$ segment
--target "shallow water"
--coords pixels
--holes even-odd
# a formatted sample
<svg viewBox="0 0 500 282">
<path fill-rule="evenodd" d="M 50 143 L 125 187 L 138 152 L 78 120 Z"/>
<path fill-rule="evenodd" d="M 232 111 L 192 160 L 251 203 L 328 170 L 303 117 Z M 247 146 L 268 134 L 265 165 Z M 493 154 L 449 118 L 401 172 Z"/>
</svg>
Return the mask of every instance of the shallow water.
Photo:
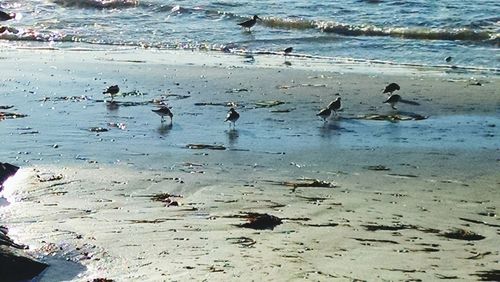
<svg viewBox="0 0 500 282">
<path fill-rule="evenodd" d="M 240 108 L 241 117 L 236 124 L 236 129 L 230 129 L 229 124 L 223 122 L 228 108 L 220 106 L 193 106 L 195 101 L 194 97 L 173 101 L 174 120 L 161 123 L 160 118 L 151 111 L 153 105 L 121 106 L 111 110 L 108 103 L 102 100 L 64 101 L 50 101 L 40 102 L 30 97 L 29 102 L 19 107 L 21 112 L 29 110 L 32 116 L 38 116 L 36 121 L 29 117 L 1 122 L 0 136 L 8 136 L 7 150 L 0 150 L 0 159 L 6 162 L 32 164 L 55 163 L 84 163 L 89 162 L 125 164 L 144 169 L 177 169 L 185 163 L 190 162 L 226 169 L 257 166 L 278 170 L 292 166 L 316 169 L 324 165 L 326 170 L 336 167 L 349 170 L 381 160 L 392 164 L 403 163 L 407 160 L 405 154 L 421 155 L 417 159 L 426 159 L 425 155 L 434 154 L 445 156 L 449 153 L 463 155 L 469 154 L 481 156 L 500 147 L 498 138 L 500 118 L 494 115 L 450 115 L 431 117 L 425 120 L 392 122 L 355 119 L 349 112 L 343 112 L 325 123 L 315 116 L 316 110 L 314 105 L 299 108 L 287 113 L 272 113 L 269 108 Z M 226 146 L 226 150 L 193 150 L 185 148 L 187 144 L 214 144 Z M 146 96 L 120 98 L 122 102 L 144 102 L 154 97 Z M 98 133 L 88 131 L 92 127 L 101 127 L 110 130 Z M 297 106 L 285 104 L 282 109 Z M 478 160 L 474 160 L 475 166 L 481 166 Z M 16 104 L 14 99 L 6 102 Z"/>
<path fill-rule="evenodd" d="M 94 44 L 86 47 L 99 49 L 101 45 L 132 46 L 191 49 L 198 48 L 240 50 L 278 52 L 291 45 L 295 53 L 308 55 L 386 61 L 398 63 L 437 65 L 454 65 L 499 70 L 498 52 L 500 28 L 499 24 L 500 4 L 496 1 L 473 1 L 465 2 L 456 0 L 434 1 L 426 0 L 404 1 L 373 1 L 353 0 L 332 2 L 295 0 L 283 2 L 255 1 L 194 1 L 188 0 L 167 4 L 163 1 L 101 0 L 41 0 L 19 1 L 2 1 L 2 10 L 18 13 L 19 19 L 3 23 L 14 29 L 0 34 L 1 44 L 15 47 L 41 45 L 62 48 L 81 46 L 80 42 Z M 257 13 L 263 20 L 250 32 L 245 32 L 236 24 Z M 445 62 L 444 58 L 452 56 L 451 62 Z"/>
</svg>

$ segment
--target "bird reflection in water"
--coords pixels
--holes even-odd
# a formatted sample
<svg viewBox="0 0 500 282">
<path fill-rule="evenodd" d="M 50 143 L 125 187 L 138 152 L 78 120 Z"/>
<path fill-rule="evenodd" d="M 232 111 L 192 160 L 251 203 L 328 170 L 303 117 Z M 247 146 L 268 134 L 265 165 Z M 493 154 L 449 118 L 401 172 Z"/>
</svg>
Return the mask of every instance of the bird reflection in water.
<svg viewBox="0 0 500 282">
<path fill-rule="evenodd" d="M 320 136 L 324 138 L 328 138 L 334 135 L 339 135 L 342 128 L 340 125 L 340 119 L 335 119 L 331 121 L 323 123 L 322 126 L 319 127 L 320 131 Z"/>
<path fill-rule="evenodd" d="M 230 129 L 232 130 L 227 130 L 226 132 L 228 139 L 228 143 L 231 147 L 232 146 L 236 143 L 239 136 L 239 133 L 237 129 Z"/>
<path fill-rule="evenodd" d="M 162 136 L 166 136 L 170 131 L 172 129 L 173 125 L 172 123 L 161 123 L 161 125 L 157 128 L 157 132 Z"/>
<path fill-rule="evenodd" d="M 117 111 L 119 109 L 119 105 L 118 102 L 114 101 L 106 101 L 106 109 L 109 111 Z"/>
</svg>

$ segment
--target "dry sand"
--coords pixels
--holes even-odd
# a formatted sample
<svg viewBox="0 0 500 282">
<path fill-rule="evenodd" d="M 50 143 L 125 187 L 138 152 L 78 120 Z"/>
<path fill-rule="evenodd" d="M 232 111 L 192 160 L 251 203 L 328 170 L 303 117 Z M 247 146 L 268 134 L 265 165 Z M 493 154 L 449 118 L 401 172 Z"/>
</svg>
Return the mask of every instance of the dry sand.
<svg viewBox="0 0 500 282">
<path fill-rule="evenodd" d="M 500 205 L 498 161 L 499 80 L 496 74 L 463 73 L 449 69 L 416 69 L 331 62 L 294 58 L 291 66 L 284 65 L 281 58 L 258 56 L 253 64 L 245 63 L 241 57 L 207 53 L 139 51 L 135 50 L 105 51 L 12 50 L 1 52 L 3 62 L 14 67 L 2 73 L 1 105 L 15 105 L 13 109 L 29 117 L 0 121 L 0 134 L 7 137 L 0 155 L 3 161 L 25 166 L 3 191 L 11 205 L 0 210 L 2 222 L 11 228 L 10 234 L 52 264 L 40 281 L 111 279 L 118 281 L 157 281 L 220 280 L 224 281 L 357 280 L 480 280 L 481 275 L 498 274 L 500 223 L 496 214 Z M 421 105 L 400 105 L 397 113 L 384 104 L 382 90 L 389 82 L 399 82 L 402 96 Z M 283 219 L 274 229 L 258 230 L 242 227 L 248 212 L 268 213 Z M 155 107 L 151 100 L 168 94 L 174 115 L 174 125 L 160 125 L 159 118 L 149 111 Z M 123 92 L 137 91 L 146 95 L 118 97 L 119 110 L 107 108 L 101 93 L 106 85 L 120 84 Z M 337 92 L 343 97 L 344 109 L 339 116 L 324 125 L 314 114 L 334 99 Z M 395 114 L 428 116 L 426 120 L 393 122 L 358 119 L 360 115 Z M 233 132 L 222 122 L 229 102 L 236 103 L 242 116 Z M 290 187 L 279 183 L 316 180 L 331 183 L 331 187 Z M 186 150 L 189 143 L 224 145 L 226 150 Z M 152 196 L 168 192 L 179 206 L 151 200 Z M 259 107 L 261 101 L 281 101 L 285 103 L 274 107 Z M 98 125 L 110 131 L 95 134 L 87 129 Z"/>
</svg>

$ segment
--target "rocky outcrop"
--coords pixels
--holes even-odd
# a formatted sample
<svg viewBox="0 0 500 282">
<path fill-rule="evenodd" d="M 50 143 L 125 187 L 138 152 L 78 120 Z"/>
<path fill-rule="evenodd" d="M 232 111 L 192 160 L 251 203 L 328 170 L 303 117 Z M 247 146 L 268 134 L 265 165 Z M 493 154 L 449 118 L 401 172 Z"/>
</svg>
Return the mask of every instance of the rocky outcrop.
<svg viewBox="0 0 500 282">
<path fill-rule="evenodd" d="M 15 243 L 7 234 L 8 230 L 5 226 L 0 226 L 0 280 L 8 282 L 23 281 L 32 279 L 42 272 L 48 265 L 32 258 L 24 251 L 28 247 L 23 245 Z M 19 167 L 6 163 L 0 163 L 0 191 L 3 189 L 3 184 L 8 178 L 16 173 Z"/>
<path fill-rule="evenodd" d="M 4 163 L 0 162 L 0 191 L 1 191 L 3 187 L 3 183 L 11 176 L 13 175 L 18 171 L 19 167 L 16 166 L 8 163 Z"/>
<path fill-rule="evenodd" d="M 13 242 L 7 235 L 7 228 L 0 226 L 0 275 L 2 281 L 19 281 L 32 279 L 42 272 L 48 265 L 44 263 L 35 260 L 27 255 L 23 250 L 27 248 L 26 246 L 20 245 Z"/>
</svg>

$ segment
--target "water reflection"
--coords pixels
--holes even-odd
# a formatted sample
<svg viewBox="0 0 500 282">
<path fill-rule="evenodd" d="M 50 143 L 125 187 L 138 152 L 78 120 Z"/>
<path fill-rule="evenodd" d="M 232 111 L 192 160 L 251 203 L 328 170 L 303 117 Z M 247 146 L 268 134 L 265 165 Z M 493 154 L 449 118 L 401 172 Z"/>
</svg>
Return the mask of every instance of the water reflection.
<svg viewBox="0 0 500 282">
<path fill-rule="evenodd" d="M 231 147 L 232 146 L 236 143 L 239 136 L 239 133 L 237 129 L 229 129 L 231 130 L 227 130 L 226 132 L 228 139 L 228 143 Z"/>
<path fill-rule="evenodd" d="M 323 138 L 328 138 L 334 135 L 339 135 L 342 128 L 340 125 L 340 121 L 338 120 L 329 120 L 331 121 L 324 122 L 322 126 L 320 128 L 319 126 L 320 132 L 320 136 Z"/>
<path fill-rule="evenodd" d="M 173 126 L 173 124 L 171 123 L 161 123 L 161 125 L 157 128 L 157 132 L 162 136 L 167 136 L 168 134 L 171 130 Z"/>
<path fill-rule="evenodd" d="M 106 101 L 106 109 L 109 111 L 114 112 L 112 111 L 117 111 L 119 108 L 119 104 L 115 101 Z"/>
</svg>

